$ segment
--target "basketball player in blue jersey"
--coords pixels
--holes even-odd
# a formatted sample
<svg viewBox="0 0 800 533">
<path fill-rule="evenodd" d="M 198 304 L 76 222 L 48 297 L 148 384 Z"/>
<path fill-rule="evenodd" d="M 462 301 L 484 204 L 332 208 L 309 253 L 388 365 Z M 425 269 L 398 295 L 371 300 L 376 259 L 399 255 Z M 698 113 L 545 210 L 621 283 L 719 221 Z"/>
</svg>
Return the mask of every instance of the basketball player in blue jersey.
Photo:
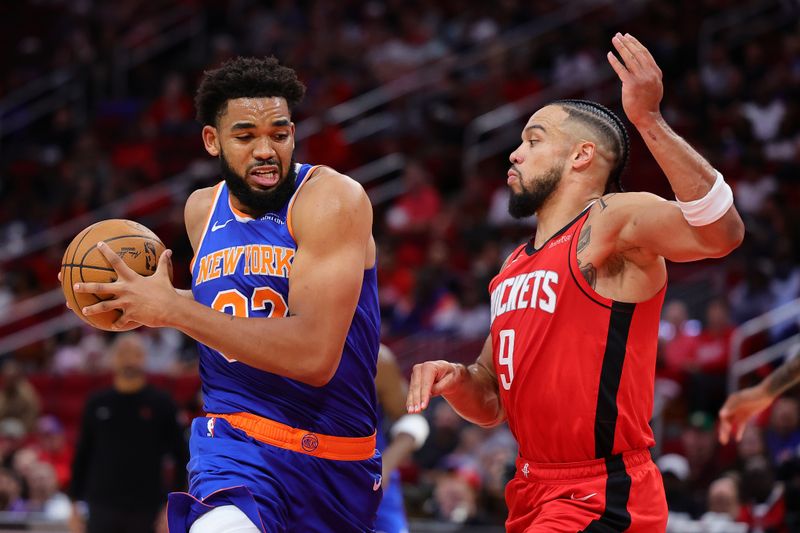
<svg viewBox="0 0 800 533">
<path fill-rule="evenodd" d="M 425 443 L 430 431 L 428 422 L 421 414 L 406 414 L 406 401 L 408 385 L 399 368 L 393 352 L 386 345 L 381 345 L 378 357 L 377 373 L 375 381 L 379 405 L 378 448 L 382 455 L 383 498 L 378 509 L 376 524 L 376 533 L 408 533 L 408 527 L 403 500 L 400 477 L 397 467 L 408 457 Z M 390 430 L 384 433 L 383 421 L 388 421 L 392 423 Z"/>
<path fill-rule="evenodd" d="M 189 494 L 170 494 L 168 509 L 170 533 L 281 532 L 372 532 L 382 489 L 380 454 L 376 450 L 376 392 L 374 381 L 379 341 L 379 317 L 371 204 L 359 183 L 329 168 L 293 162 L 295 128 L 290 114 L 305 92 L 294 71 L 270 59 L 237 58 L 205 74 L 195 99 L 206 151 L 220 160 L 224 180 L 213 187 L 195 191 L 187 200 L 184 216 L 193 251 L 191 292 L 175 290 L 168 275 L 170 252 L 163 253 L 155 275 L 145 278 L 134 273 L 104 245 L 99 246 L 118 274 L 118 281 L 108 284 L 81 283 L 76 290 L 113 298 L 85 308 L 87 315 L 114 309 L 122 311 L 116 325 L 122 330 L 138 324 L 175 328 L 198 340 L 205 417 L 193 420 L 190 442 Z"/>
</svg>

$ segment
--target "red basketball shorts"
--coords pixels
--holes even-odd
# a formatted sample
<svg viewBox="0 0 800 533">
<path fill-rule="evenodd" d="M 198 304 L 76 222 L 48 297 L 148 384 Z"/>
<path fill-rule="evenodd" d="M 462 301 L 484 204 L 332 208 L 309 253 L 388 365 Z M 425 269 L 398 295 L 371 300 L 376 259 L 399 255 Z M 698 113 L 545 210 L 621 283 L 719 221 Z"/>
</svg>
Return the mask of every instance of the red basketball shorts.
<svg viewBox="0 0 800 533">
<path fill-rule="evenodd" d="M 509 511 L 506 527 L 507 533 L 553 533 L 600 532 L 663 533 L 666 528 L 668 512 L 661 475 L 647 450 L 628 452 L 608 458 L 577 463 L 541 464 L 529 462 L 522 458 L 517 459 L 517 472 L 506 488 L 506 499 Z"/>
</svg>

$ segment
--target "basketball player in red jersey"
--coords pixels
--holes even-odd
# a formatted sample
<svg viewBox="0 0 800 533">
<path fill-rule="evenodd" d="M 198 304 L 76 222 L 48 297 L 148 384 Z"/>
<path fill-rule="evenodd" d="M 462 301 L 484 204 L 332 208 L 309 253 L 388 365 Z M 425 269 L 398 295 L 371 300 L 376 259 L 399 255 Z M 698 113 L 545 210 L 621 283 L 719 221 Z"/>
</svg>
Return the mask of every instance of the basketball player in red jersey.
<svg viewBox="0 0 800 533">
<path fill-rule="evenodd" d="M 532 115 L 521 134 L 522 142 L 511 155 L 508 183 L 512 193 L 509 208 L 512 216 L 539 216 L 535 238 L 515 249 L 491 284 L 491 332 L 476 363 L 466 366 L 439 360 L 414 366 L 407 402 L 409 413 L 426 409 L 431 396 L 442 395 L 464 419 L 489 427 L 507 420 L 520 446 L 516 474 L 506 488 L 508 532 L 662 532 L 666 529 L 667 509 L 661 477 L 649 454 L 654 441 L 648 422 L 652 413 L 658 323 L 667 281 L 665 260 L 688 261 L 724 256 L 738 246 L 745 230 L 722 176 L 666 124 L 658 109 L 663 93 L 660 70 L 648 50 L 632 36 L 616 34 L 612 42 L 621 60 L 610 51 L 607 58 L 622 82 L 622 106 L 667 177 L 678 200 L 674 203 L 647 193 L 613 193 L 627 157 L 628 139 L 621 121 L 607 109 L 590 101 L 566 100 L 547 105 Z"/>
</svg>

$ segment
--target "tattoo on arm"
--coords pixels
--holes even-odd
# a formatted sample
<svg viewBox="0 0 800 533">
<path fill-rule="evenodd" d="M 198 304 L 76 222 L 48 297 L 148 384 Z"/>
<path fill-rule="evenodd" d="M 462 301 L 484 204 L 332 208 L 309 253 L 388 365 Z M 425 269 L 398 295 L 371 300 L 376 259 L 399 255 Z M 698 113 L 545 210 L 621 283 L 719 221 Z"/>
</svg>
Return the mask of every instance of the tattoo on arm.
<svg viewBox="0 0 800 533">
<path fill-rule="evenodd" d="M 589 225 L 582 229 L 580 234 L 576 252 L 579 253 L 587 247 L 590 242 L 591 236 L 591 226 Z"/>
<path fill-rule="evenodd" d="M 596 288 L 597 275 L 597 271 L 592 263 L 588 263 L 584 266 L 582 266 L 579 261 L 579 268 L 581 273 L 585 279 L 592 289 Z"/>
<path fill-rule="evenodd" d="M 599 200 L 601 207 L 601 211 L 606 209 L 609 205 L 605 202 L 603 197 L 602 196 Z M 608 200 L 616 194 L 617 193 L 612 193 L 607 196 L 605 200 Z"/>
<path fill-rule="evenodd" d="M 775 395 L 779 394 L 791 386 L 800 381 L 800 357 L 795 357 L 785 363 L 773 372 L 767 379 L 766 385 L 769 393 Z"/>
</svg>

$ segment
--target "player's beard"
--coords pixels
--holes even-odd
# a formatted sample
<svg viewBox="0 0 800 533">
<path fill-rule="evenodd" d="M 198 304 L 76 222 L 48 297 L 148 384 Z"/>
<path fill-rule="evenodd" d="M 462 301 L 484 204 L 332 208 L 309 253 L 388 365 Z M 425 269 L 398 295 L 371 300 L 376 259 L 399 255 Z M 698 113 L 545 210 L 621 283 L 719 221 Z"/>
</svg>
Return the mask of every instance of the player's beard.
<svg viewBox="0 0 800 533">
<path fill-rule="evenodd" d="M 553 166 L 532 180 L 529 189 L 525 184 L 521 173 L 518 181 L 522 191 L 516 194 L 512 189 L 510 193 L 508 209 L 510 215 L 517 219 L 529 217 L 535 214 L 551 196 L 557 188 L 561 180 L 561 176 L 563 171 L 563 163 Z"/>
<path fill-rule="evenodd" d="M 221 150 L 219 158 L 221 167 L 221 172 L 230 191 L 242 205 L 248 209 L 251 215 L 260 216 L 268 212 L 276 212 L 285 206 L 295 191 L 296 171 L 295 159 L 292 157 L 287 174 L 273 188 L 266 190 L 255 189 L 248 185 L 244 176 L 240 175 L 230 167 L 224 154 Z M 278 159 L 271 159 L 264 162 L 265 165 L 274 165 L 278 167 L 279 176 L 284 174 L 283 166 Z M 248 168 L 248 172 L 253 168 Z"/>
</svg>

